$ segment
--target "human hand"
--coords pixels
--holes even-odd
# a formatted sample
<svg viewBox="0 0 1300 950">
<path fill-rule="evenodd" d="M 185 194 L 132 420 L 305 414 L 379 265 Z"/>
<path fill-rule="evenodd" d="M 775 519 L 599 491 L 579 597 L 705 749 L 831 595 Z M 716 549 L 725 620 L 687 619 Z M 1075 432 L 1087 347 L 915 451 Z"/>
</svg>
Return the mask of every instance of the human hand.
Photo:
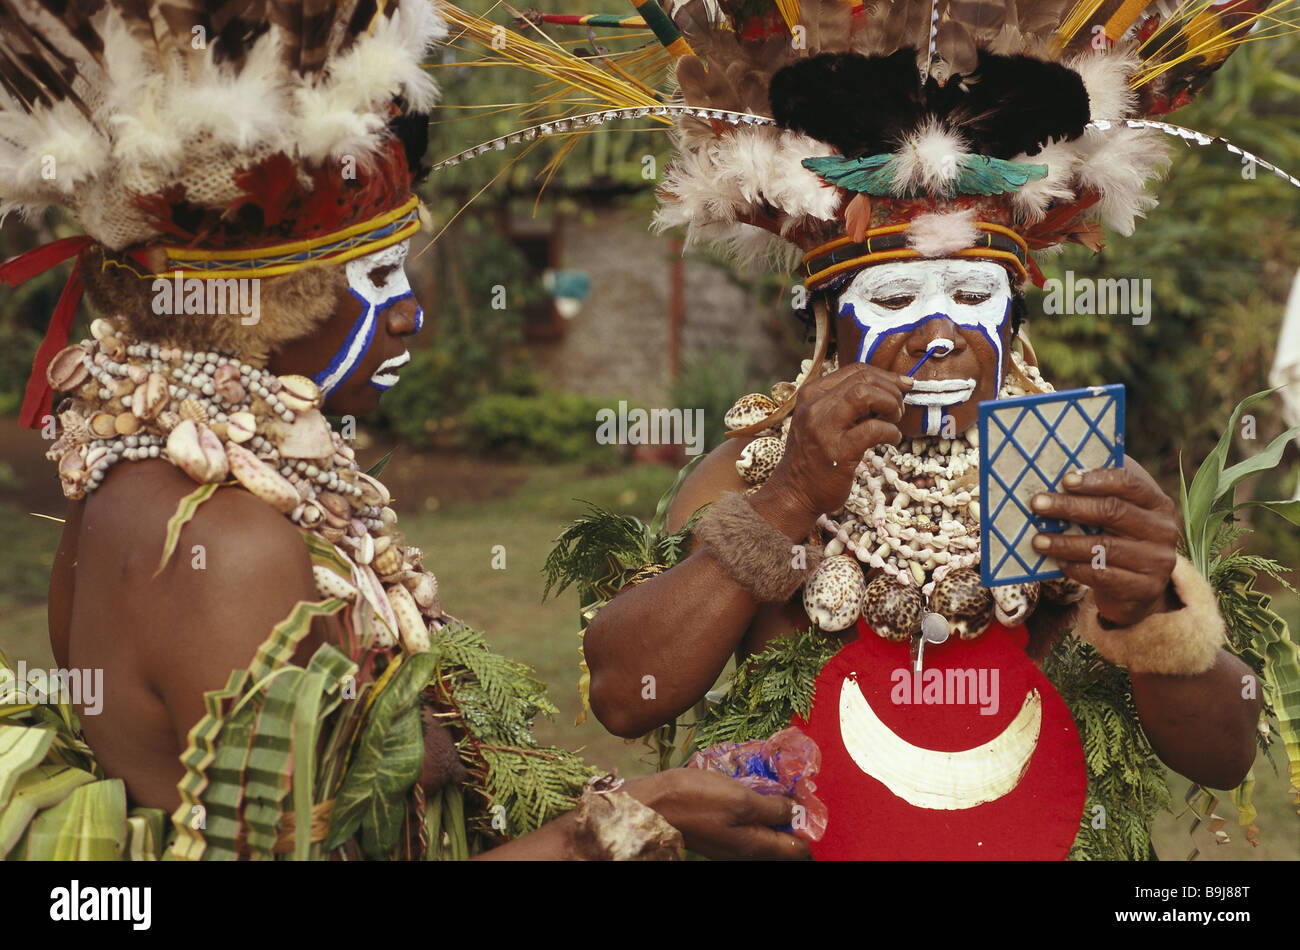
<svg viewBox="0 0 1300 950">
<path fill-rule="evenodd" d="M 848 496 L 857 466 L 868 448 L 883 443 L 896 444 L 903 438 L 898 425 L 904 414 L 903 396 L 912 386 L 912 379 L 867 363 L 854 363 L 804 385 L 798 395 L 782 460 L 755 498 L 760 512 L 764 495 L 783 500 L 785 507 L 811 519 L 839 508 Z"/>
<path fill-rule="evenodd" d="M 1126 456 L 1123 467 L 1067 474 L 1060 484 L 1066 491 L 1038 494 L 1030 502 L 1036 514 L 1104 529 L 1102 534 L 1037 534 L 1033 541 L 1034 549 L 1057 559 L 1065 576 L 1090 587 L 1100 617 L 1116 626 L 1131 626 L 1152 614 L 1181 606 L 1170 585 L 1179 533 L 1175 504 L 1139 464 Z"/>
<path fill-rule="evenodd" d="M 794 800 L 786 797 L 762 795 L 719 773 L 693 769 L 674 769 L 654 775 L 628 781 L 623 790 L 656 811 L 681 832 L 687 848 L 712 859 L 805 859 L 810 857 L 807 842 L 791 834 L 775 830 L 792 822 Z"/>
</svg>

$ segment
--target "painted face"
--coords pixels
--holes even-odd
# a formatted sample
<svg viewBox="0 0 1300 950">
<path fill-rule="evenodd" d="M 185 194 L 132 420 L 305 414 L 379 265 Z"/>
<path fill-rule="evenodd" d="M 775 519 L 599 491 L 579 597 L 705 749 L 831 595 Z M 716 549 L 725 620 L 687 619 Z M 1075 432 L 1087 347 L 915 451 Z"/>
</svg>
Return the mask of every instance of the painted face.
<svg viewBox="0 0 1300 950">
<path fill-rule="evenodd" d="M 313 378 L 326 394 L 326 410 L 336 414 L 364 414 L 374 409 L 382 392 L 399 382 L 397 371 L 411 360 L 401 337 L 420 331 L 424 316 L 402 269 L 410 242 L 404 242 L 344 264 L 348 287 L 340 292 L 334 316 L 311 335 L 289 343 L 273 356 L 269 367 L 278 374 L 296 373 Z"/>
<path fill-rule="evenodd" d="M 842 360 L 849 356 L 914 378 L 915 384 L 904 400 L 907 410 L 901 427 L 905 435 L 945 435 L 944 416 L 953 416 L 950 435 L 963 431 L 975 422 L 978 401 L 995 397 L 1004 372 L 1010 320 L 1011 291 L 1007 273 L 1001 265 L 987 261 L 945 259 L 885 263 L 866 268 L 849 282 L 839 296 L 837 335 Z"/>
<path fill-rule="evenodd" d="M 362 311 L 344 342 L 325 368 L 312 377 L 327 395 L 336 390 L 363 363 L 374 342 L 376 325 L 387 309 L 400 301 L 414 297 L 403 268 L 409 248 L 409 240 L 348 262 L 345 266 L 350 292 L 362 303 Z M 396 384 L 398 377 L 393 371 L 410 361 L 409 352 L 404 351 L 400 356 L 385 360 L 370 375 L 369 384 L 382 392 Z M 423 314 L 417 303 L 415 311 L 415 333 L 422 328 Z"/>
</svg>

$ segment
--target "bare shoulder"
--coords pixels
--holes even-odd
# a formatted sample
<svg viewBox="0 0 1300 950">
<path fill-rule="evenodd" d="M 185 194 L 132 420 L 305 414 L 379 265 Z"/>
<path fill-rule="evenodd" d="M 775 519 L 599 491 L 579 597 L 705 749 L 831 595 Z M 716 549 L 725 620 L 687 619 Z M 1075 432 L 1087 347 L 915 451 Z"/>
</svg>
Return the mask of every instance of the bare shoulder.
<svg viewBox="0 0 1300 950">
<path fill-rule="evenodd" d="M 728 439 L 708 454 L 682 485 L 670 508 L 668 519 L 668 530 L 673 531 L 679 530 L 692 514 L 702 506 L 716 502 L 727 492 L 742 491 L 750 487 L 740 476 L 736 469 L 736 464 L 746 446 L 753 438 Z"/>
<path fill-rule="evenodd" d="M 245 667 L 259 646 L 299 600 L 316 600 L 311 564 L 300 532 L 281 513 L 238 487 L 223 487 L 201 505 L 181 531 L 176 549 L 160 571 L 168 523 L 182 498 L 196 489 L 195 483 L 167 462 L 135 462 L 114 471 L 88 502 L 81 531 L 77 591 L 78 608 L 97 606 L 109 610 L 147 661 L 151 679 L 174 677 L 177 665 L 197 664 L 199 679 L 223 678 L 233 669 Z"/>
<path fill-rule="evenodd" d="M 182 499 L 198 487 L 188 476 L 164 461 L 146 461 L 123 466 L 111 473 L 97 492 L 87 502 L 83 524 L 83 537 L 92 544 L 107 544 L 119 550 L 124 571 L 132 575 L 145 570 L 153 580 L 164 545 L 168 523 Z M 245 574 L 284 562 L 310 564 L 299 532 L 287 518 L 267 504 L 239 487 L 223 487 L 197 508 L 193 517 L 183 528 L 178 551 L 202 544 L 205 559 L 213 562 L 202 568 L 219 576 L 233 572 Z M 174 556 L 157 580 L 164 586 L 188 577 L 190 571 L 177 572 L 182 559 Z"/>
</svg>

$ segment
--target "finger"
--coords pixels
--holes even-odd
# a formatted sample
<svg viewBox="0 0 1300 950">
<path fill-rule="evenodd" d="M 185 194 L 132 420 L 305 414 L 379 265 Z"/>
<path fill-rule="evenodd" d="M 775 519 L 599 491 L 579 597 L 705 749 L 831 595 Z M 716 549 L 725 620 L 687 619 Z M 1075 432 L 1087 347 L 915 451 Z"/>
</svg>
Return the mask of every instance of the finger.
<svg viewBox="0 0 1300 950">
<path fill-rule="evenodd" d="M 900 404 L 906 392 L 900 381 L 906 379 L 896 374 L 863 364 L 856 364 L 857 371 L 847 375 L 831 389 L 823 395 L 822 399 L 829 405 L 859 404 L 871 394 L 887 396 L 891 404 L 896 403 Z"/>
<path fill-rule="evenodd" d="M 1063 561 L 1059 567 L 1066 577 L 1101 592 L 1107 600 L 1118 601 L 1135 605 L 1148 603 L 1163 592 L 1165 585 L 1148 576 L 1122 568 L 1109 566 L 1101 569 L 1094 569 L 1089 562 Z"/>
<path fill-rule="evenodd" d="M 862 364 L 850 364 L 845 366 L 841 366 L 831 373 L 821 376 L 814 380 L 806 380 L 799 390 L 799 399 L 810 401 L 823 395 L 833 389 L 845 380 L 857 374 L 857 367 Z"/>
<path fill-rule="evenodd" d="M 879 386 L 863 381 L 854 381 L 842 385 L 824 398 L 827 424 L 842 428 L 846 428 L 870 418 L 877 418 L 894 422 L 901 421 L 904 410 L 903 396 L 900 390 Z"/>
<path fill-rule="evenodd" d="M 1061 481 L 1061 487 L 1072 494 L 1089 495 L 1113 495 L 1126 499 L 1141 507 L 1153 510 L 1172 510 L 1173 504 L 1147 472 L 1134 462 L 1121 468 L 1099 469 L 1067 474 Z"/>
<path fill-rule="evenodd" d="M 870 419 L 859 424 L 845 433 L 842 440 L 844 451 L 841 461 L 851 461 L 855 466 L 868 449 L 876 445 L 885 444 L 897 445 L 903 438 L 901 431 L 896 424 L 879 419 Z"/>
<path fill-rule="evenodd" d="M 1080 524 L 1105 528 L 1118 535 L 1172 546 L 1177 543 L 1178 534 L 1176 523 L 1165 513 L 1138 505 L 1115 494 L 1099 495 L 1040 493 L 1031 498 L 1031 507 L 1036 514 Z"/>
<path fill-rule="evenodd" d="M 793 818 L 793 800 L 782 795 L 764 795 L 750 789 L 745 789 L 748 793 L 743 813 L 749 821 L 745 823 L 775 827 L 789 825 Z"/>
<path fill-rule="evenodd" d="M 859 380 L 870 380 L 902 390 L 911 390 L 913 380 L 894 372 L 863 363 L 851 363 L 815 380 L 807 382 L 800 388 L 800 398 L 814 399 L 820 398 L 848 381 Z"/>
<path fill-rule="evenodd" d="M 870 364 L 858 363 L 850 367 L 851 372 L 845 377 L 845 382 L 838 385 L 842 386 L 849 381 L 856 380 L 880 386 L 891 391 L 897 391 L 900 396 L 913 388 L 913 379 L 899 374 Z"/>
<path fill-rule="evenodd" d="M 1151 542 L 1107 535 L 1073 534 L 1069 535 L 1044 533 L 1035 536 L 1032 543 L 1035 550 L 1049 555 L 1060 561 L 1075 561 L 1092 563 L 1098 561 L 1107 568 L 1118 567 L 1149 576 L 1167 579 L 1172 573 L 1176 560 L 1174 547 Z"/>
<path fill-rule="evenodd" d="M 769 828 L 755 826 L 745 830 L 745 842 L 742 846 L 744 854 L 754 859 L 763 860 L 804 860 L 810 858 L 810 850 L 806 841 L 794 835 Z"/>
</svg>

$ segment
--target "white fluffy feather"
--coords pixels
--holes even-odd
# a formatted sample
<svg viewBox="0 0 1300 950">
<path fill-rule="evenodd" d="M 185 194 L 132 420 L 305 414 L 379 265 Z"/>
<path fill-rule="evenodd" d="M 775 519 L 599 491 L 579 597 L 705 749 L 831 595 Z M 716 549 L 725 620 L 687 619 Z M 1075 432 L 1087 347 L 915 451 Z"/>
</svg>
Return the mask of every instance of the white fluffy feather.
<svg viewBox="0 0 1300 950">
<path fill-rule="evenodd" d="M 950 193 L 957 178 L 962 161 L 971 154 L 961 136 L 936 120 L 928 120 L 919 129 L 909 134 L 894 152 L 893 192 L 899 195 L 921 191 L 942 194 Z"/>
<path fill-rule="evenodd" d="M 1073 184 L 1080 158 L 1076 144 L 1072 142 L 1059 143 L 1053 142 L 1043 147 L 1037 155 L 1031 156 L 1022 153 L 1012 160 L 1019 162 L 1047 165 L 1048 172 L 1045 178 L 1029 181 L 1011 196 L 1011 204 L 1020 223 L 1032 224 L 1042 220 L 1052 202 L 1073 199 L 1075 189 Z"/>
<path fill-rule="evenodd" d="M 978 235 L 976 209 L 972 208 L 957 212 L 920 214 L 913 219 L 907 232 L 909 245 L 924 257 L 929 258 L 945 257 L 967 248 L 972 247 Z"/>
<path fill-rule="evenodd" d="M 1162 174 L 1171 162 L 1164 136 L 1152 130 L 1116 127 L 1105 131 L 1089 129 L 1080 141 L 1081 160 L 1077 178 L 1080 189 L 1089 188 L 1096 190 L 1101 197 L 1094 209 L 1104 225 L 1125 236 L 1132 234 L 1138 217 L 1143 217 L 1157 202 L 1155 197 L 1147 193 L 1147 183 Z"/>
<path fill-rule="evenodd" d="M 71 194 L 76 187 L 96 175 L 108 157 L 109 143 L 70 102 L 58 102 L 51 108 L 29 115 L 13 102 L 0 107 L 4 130 L 0 146 L 0 193 L 7 198 L 24 200 L 43 195 L 46 201 Z"/>
<path fill-rule="evenodd" d="M 1128 79 L 1138 69 L 1139 62 L 1131 52 L 1118 52 L 1090 51 L 1083 54 L 1067 65 L 1082 77 L 1089 99 L 1089 110 L 1091 119 L 1115 120 L 1130 117 L 1134 114 L 1138 96 L 1129 86 Z"/>
<path fill-rule="evenodd" d="M 739 220 L 766 211 L 769 206 L 782 211 L 783 227 L 787 232 L 810 219 L 824 222 L 835 221 L 842 199 L 838 190 L 828 186 L 801 165 L 802 158 L 832 154 L 830 147 L 801 134 L 768 127 L 739 127 L 720 136 L 684 132 L 678 135 L 679 156 L 667 169 L 654 224 L 657 231 L 685 225 L 687 245 L 707 244 L 748 263 L 771 260 L 774 253 L 783 260 L 793 251 L 781 238 Z"/>
<path fill-rule="evenodd" d="M 105 44 L 100 64 L 83 55 L 78 85 L 93 113 L 89 121 L 66 101 L 30 112 L 0 93 L 0 198 L 3 209 L 27 212 L 53 201 L 71 205 L 89 233 L 115 247 L 150 238 L 146 223 L 123 199 L 131 191 L 150 193 L 174 183 L 199 184 L 204 196 L 222 198 L 236 193 L 232 174 L 274 151 L 283 151 L 311 163 L 350 153 L 362 158 L 374 152 L 386 132 L 389 101 L 399 94 L 413 110 L 426 110 L 436 101 L 436 85 L 421 64 L 431 47 L 448 32 L 435 3 L 414 0 L 381 17 L 321 72 L 305 78 L 283 64 L 278 26 L 270 28 L 246 54 L 238 69 L 214 64 L 214 47 L 194 51 L 188 42 L 176 43 L 166 55 L 152 41 L 137 43 L 115 6 L 106 5 L 97 29 Z M 45 154 L 55 156 L 57 173 L 53 180 L 43 178 Z"/>
</svg>

